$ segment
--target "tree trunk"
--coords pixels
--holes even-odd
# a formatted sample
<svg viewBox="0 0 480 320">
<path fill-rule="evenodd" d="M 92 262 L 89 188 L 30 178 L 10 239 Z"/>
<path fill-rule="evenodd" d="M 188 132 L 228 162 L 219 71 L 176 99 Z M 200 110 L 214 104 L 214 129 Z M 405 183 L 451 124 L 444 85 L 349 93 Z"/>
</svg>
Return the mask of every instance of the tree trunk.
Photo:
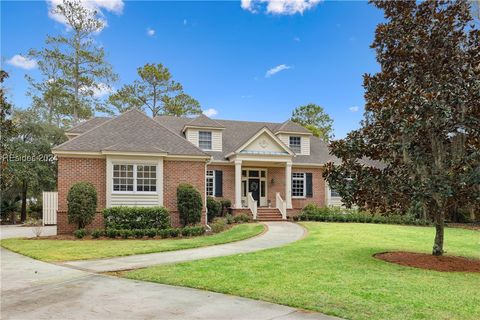
<svg viewBox="0 0 480 320">
<path fill-rule="evenodd" d="M 27 181 L 24 180 L 22 186 L 22 197 L 21 202 L 22 200 L 21 209 L 21 215 L 20 219 L 22 223 L 26 221 L 27 213 L 27 192 L 28 188 Z"/>
<path fill-rule="evenodd" d="M 435 214 L 435 226 L 436 232 L 433 249 L 432 251 L 432 255 L 437 256 L 441 256 L 443 255 L 444 233 L 444 226 L 445 212 L 442 208 L 440 211 Z"/>
</svg>

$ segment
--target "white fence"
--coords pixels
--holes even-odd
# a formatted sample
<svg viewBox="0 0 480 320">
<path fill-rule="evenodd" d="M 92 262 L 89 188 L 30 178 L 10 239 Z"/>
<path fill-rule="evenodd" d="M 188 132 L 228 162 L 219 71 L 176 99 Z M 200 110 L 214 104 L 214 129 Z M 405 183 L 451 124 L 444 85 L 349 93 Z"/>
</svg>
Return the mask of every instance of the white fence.
<svg viewBox="0 0 480 320">
<path fill-rule="evenodd" d="M 58 193 L 56 192 L 43 192 L 43 224 L 46 225 L 56 225 L 57 223 L 58 198 Z"/>
</svg>

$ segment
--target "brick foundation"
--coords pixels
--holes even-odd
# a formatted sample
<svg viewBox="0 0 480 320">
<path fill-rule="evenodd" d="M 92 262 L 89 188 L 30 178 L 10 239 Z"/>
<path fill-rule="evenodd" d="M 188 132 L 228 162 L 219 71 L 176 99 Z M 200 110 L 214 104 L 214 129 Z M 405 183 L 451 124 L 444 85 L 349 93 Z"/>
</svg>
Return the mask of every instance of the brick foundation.
<svg viewBox="0 0 480 320">
<path fill-rule="evenodd" d="M 68 223 L 68 215 L 66 211 L 57 211 L 57 234 L 64 234 L 73 233 L 73 231 L 77 230 L 78 226 L 76 224 L 72 224 Z M 85 227 L 89 230 L 100 229 L 104 228 L 103 212 L 97 212 L 91 224 Z"/>
</svg>

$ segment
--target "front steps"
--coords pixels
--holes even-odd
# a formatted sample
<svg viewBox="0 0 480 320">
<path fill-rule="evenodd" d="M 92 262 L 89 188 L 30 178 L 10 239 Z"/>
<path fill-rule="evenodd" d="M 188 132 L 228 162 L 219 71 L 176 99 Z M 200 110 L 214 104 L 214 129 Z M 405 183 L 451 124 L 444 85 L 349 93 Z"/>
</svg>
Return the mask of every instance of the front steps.
<svg viewBox="0 0 480 320">
<path fill-rule="evenodd" d="M 282 216 L 280 212 L 277 208 L 258 208 L 257 211 L 257 221 L 283 221 Z"/>
</svg>

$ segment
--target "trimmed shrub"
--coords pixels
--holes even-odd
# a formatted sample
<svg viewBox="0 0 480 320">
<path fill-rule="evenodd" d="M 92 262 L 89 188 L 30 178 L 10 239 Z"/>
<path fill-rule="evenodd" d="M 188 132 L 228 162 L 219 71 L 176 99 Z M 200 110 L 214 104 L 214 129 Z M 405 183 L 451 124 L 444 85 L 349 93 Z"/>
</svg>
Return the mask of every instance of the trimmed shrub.
<svg viewBox="0 0 480 320">
<path fill-rule="evenodd" d="M 123 230 L 119 230 L 118 232 L 121 238 L 122 237 L 124 239 L 129 239 L 127 238 L 133 237 L 133 231 L 128 229 L 121 229 Z"/>
<path fill-rule="evenodd" d="M 228 213 L 231 213 L 231 201 L 228 199 L 224 199 L 220 201 L 221 205 L 221 211 L 220 215 L 223 216 L 224 216 Z"/>
<path fill-rule="evenodd" d="M 203 205 L 202 202 L 202 197 L 199 191 L 195 189 L 192 185 L 186 184 L 180 184 L 177 188 L 177 206 L 179 213 L 180 221 L 183 226 L 196 224 L 200 223 Z"/>
<path fill-rule="evenodd" d="M 208 220 L 209 222 L 213 221 L 214 218 L 220 216 L 222 212 L 221 213 L 222 207 L 222 203 L 218 201 L 217 201 L 212 197 L 207 197 L 207 214 Z"/>
<path fill-rule="evenodd" d="M 135 229 L 131 232 L 133 232 L 133 236 L 136 238 L 143 238 L 145 235 L 145 230 L 143 229 Z"/>
<path fill-rule="evenodd" d="M 227 224 L 231 224 L 235 223 L 234 216 L 230 214 L 228 214 L 225 216 L 226 222 Z"/>
<path fill-rule="evenodd" d="M 135 230 L 133 229 L 149 229 L 151 228 L 160 229 L 170 228 L 170 217 L 167 209 L 159 206 L 155 207 L 130 207 L 120 206 L 118 207 L 112 207 L 104 210 L 104 219 L 106 228 Z"/>
<path fill-rule="evenodd" d="M 204 234 L 205 232 L 205 228 L 202 226 L 186 226 L 188 227 L 184 227 L 181 231 L 182 236 L 186 237 L 195 236 L 199 236 Z"/>
<path fill-rule="evenodd" d="M 109 228 L 107 230 L 106 228 L 105 234 L 107 237 L 112 238 L 117 238 L 115 237 L 119 236 L 119 231 L 115 229 Z"/>
<path fill-rule="evenodd" d="M 84 229 L 77 229 L 79 230 L 75 230 L 73 233 L 76 238 L 81 239 L 83 238 L 87 235 L 87 231 Z"/>
<path fill-rule="evenodd" d="M 180 229 L 178 228 L 172 228 L 168 229 L 169 231 L 169 237 L 170 237 L 174 238 L 179 236 L 180 234 Z"/>
<path fill-rule="evenodd" d="M 364 223 L 387 224 L 385 223 L 394 224 L 421 225 L 429 225 L 429 221 L 418 220 L 413 216 L 408 214 L 404 215 L 393 215 L 385 216 L 373 215 L 368 212 L 359 211 L 355 209 L 349 209 L 334 207 L 319 207 L 313 204 L 309 204 L 303 209 L 301 214 L 293 219 L 296 221 L 314 221 L 337 222 L 351 222 Z"/>
<path fill-rule="evenodd" d="M 97 239 L 105 234 L 104 231 L 105 230 L 95 229 L 97 230 L 93 230 L 91 234 L 93 238 Z"/>
<path fill-rule="evenodd" d="M 157 230 L 157 235 L 161 237 L 162 238 L 168 238 L 170 235 L 170 229 L 157 229 L 156 232 Z"/>
<path fill-rule="evenodd" d="M 96 212 L 97 204 L 97 193 L 95 188 L 92 183 L 86 182 L 81 182 L 73 185 L 70 189 L 67 196 L 68 218 L 69 223 L 73 223 L 77 224 L 78 228 L 82 229 L 92 222 Z"/>
<path fill-rule="evenodd" d="M 157 230 L 153 228 L 149 229 L 148 228 L 145 232 L 145 235 L 150 238 L 152 238 L 156 236 L 157 234 Z"/>
<path fill-rule="evenodd" d="M 251 217 L 246 214 L 239 214 L 241 215 L 234 216 L 234 222 L 237 223 L 247 223 L 251 221 Z"/>
<path fill-rule="evenodd" d="M 227 222 L 226 218 L 216 218 L 210 226 L 212 228 L 212 232 L 215 233 L 221 232 L 225 230 L 227 226 Z"/>
</svg>

